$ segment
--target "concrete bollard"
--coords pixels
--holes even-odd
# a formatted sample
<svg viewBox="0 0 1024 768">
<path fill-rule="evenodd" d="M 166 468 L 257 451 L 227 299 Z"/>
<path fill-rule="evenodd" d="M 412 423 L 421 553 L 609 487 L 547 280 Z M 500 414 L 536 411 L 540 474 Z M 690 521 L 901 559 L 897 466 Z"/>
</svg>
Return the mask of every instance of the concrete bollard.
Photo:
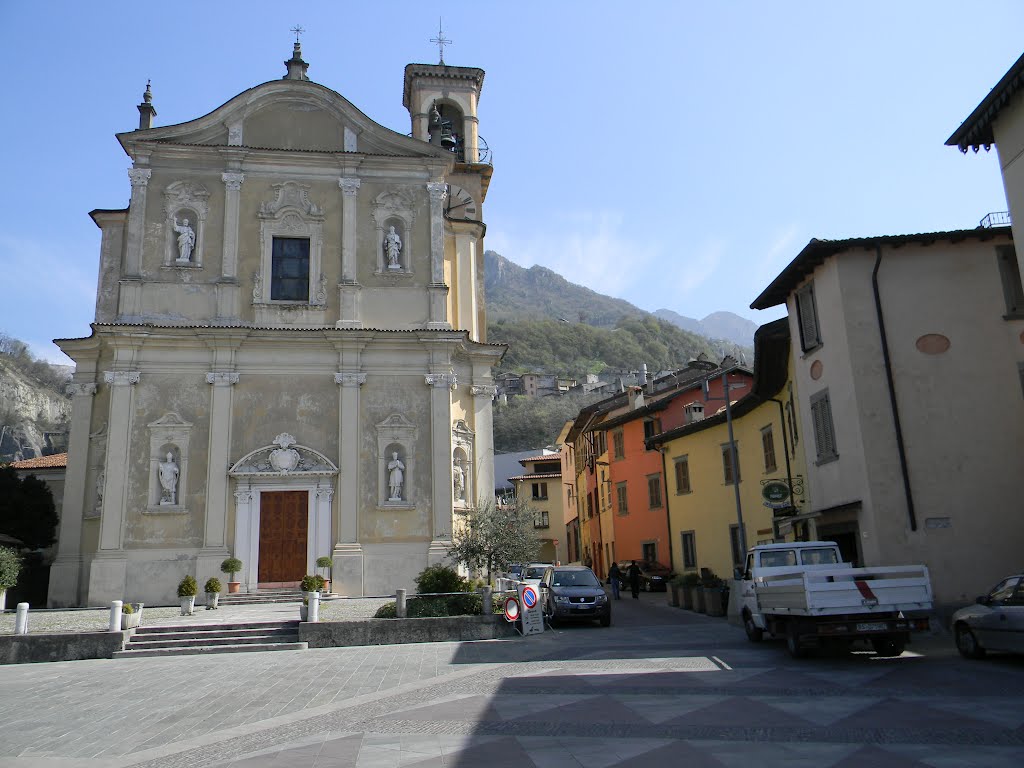
<svg viewBox="0 0 1024 768">
<path fill-rule="evenodd" d="M 317 623 L 319 619 L 320 596 L 320 592 L 312 592 L 309 596 L 308 611 L 307 618 L 309 623 Z"/>
<path fill-rule="evenodd" d="M 406 590 L 401 588 L 396 589 L 396 618 L 407 618 L 406 595 Z"/>
<path fill-rule="evenodd" d="M 111 603 L 108 632 L 121 631 L 121 618 L 123 602 L 124 601 L 116 600 Z"/>
<path fill-rule="evenodd" d="M 493 599 L 491 587 L 488 585 L 481 588 L 480 591 L 482 595 L 482 615 L 487 616 L 493 612 Z"/>
<path fill-rule="evenodd" d="M 25 602 L 17 603 L 15 626 L 15 634 L 28 634 L 28 623 L 29 603 Z"/>
</svg>

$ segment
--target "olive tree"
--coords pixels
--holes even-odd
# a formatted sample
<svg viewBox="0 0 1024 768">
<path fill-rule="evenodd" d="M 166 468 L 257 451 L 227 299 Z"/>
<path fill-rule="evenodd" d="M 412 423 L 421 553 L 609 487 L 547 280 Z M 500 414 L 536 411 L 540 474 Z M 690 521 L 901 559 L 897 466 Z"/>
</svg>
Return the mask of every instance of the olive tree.
<svg viewBox="0 0 1024 768">
<path fill-rule="evenodd" d="M 535 511 L 524 498 L 517 497 L 509 503 L 497 504 L 492 500 L 481 501 L 475 510 L 458 511 L 459 520 L 453 532 L 449 559 L 462 564 L 473 570 L 486 570 L 488 584 L 494 570 L 502 570 L 513 564 L 529 562 L 536 558 L 540 544 L 534 529 Z"/>
</svg>

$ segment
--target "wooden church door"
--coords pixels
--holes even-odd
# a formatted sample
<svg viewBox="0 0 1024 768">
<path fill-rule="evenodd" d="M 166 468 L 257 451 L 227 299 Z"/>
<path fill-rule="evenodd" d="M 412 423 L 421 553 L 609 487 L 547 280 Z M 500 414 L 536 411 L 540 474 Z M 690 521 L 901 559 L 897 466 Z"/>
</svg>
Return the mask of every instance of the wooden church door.
<svg viewBox="0 0 1024 768">
<path fill-rule="evenodd" d="M 275 492 L 261 492 L 260 497 L 260 521 L 258 583 L 266 586 L 298 583 L 305 574 L 307 562 L 308 510 L 308 491 L 279 491 Z"/>
</svg>

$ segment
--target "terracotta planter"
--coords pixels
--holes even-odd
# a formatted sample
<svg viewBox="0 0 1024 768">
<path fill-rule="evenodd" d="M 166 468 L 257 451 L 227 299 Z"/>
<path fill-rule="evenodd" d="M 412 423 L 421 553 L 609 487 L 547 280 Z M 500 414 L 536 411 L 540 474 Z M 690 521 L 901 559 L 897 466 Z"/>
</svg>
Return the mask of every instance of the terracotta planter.
<svg viewBox="0 0 1024 768">
<path fill-rule="evenodd" d="M 330 579 L 324 579 L 324 588 L 320 591 L 324 594 L 327 594 L 331 592 L 331 583 Z"/>
<path fill-rule="evenodd" d="M 238 593 L 240 592 L 240 587 L 241 583 L 236 581 L 228 581 L 227 584 L 229 594 Z"/>
</svg>

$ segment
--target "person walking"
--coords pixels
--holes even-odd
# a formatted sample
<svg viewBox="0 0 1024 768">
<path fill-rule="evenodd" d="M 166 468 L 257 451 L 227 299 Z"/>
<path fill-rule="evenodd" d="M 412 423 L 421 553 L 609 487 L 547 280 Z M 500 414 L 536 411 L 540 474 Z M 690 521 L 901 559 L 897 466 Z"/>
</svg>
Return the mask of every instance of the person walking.
<svg viewBox="0 0 1024 768">
<path fill-rule="evenodd" d="M 608 572 L 608 579 L 611 586 L 612 592 L 614 599 L 619 600 L 620 598 L 620 581 L 622 575 L 617 563 L 613 562 Z"/>
<path fill-rule="evenodd" d="M 635 560 L 632 560 L 630 566 L 627 570 L 627 574 L 630 585 L 631 592 L 634 599 L 638 599 L 640 588 L 640 569 Z"/>
</svg>

